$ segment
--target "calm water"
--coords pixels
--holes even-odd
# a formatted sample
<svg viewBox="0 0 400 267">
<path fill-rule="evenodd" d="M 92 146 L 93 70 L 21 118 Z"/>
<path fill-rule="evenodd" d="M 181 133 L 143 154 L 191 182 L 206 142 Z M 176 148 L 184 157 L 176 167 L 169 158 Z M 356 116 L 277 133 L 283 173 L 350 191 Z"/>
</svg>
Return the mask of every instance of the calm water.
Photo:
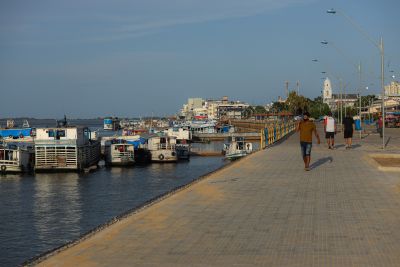
<svg viewBox="0 0 400 267">
<path fill-rule="evenodd" d="M 104 168 L 88 174 L 66 173 L 41 173 L 34 175 L 14 175 L 0 176 L 0 266 L 15 266 L 32 257 L 77 238 L 84 233 L 120 214 L 132 208 L 140 206 L 145 202 L 172 189 L 190 182 L 202 175 L 223 166 L 226 162 L 220 157 L 192 157 L 189 162 L 180 162 L 176 164 L 152 164 L 144 167 L 124 168 Z"/>
</svg>

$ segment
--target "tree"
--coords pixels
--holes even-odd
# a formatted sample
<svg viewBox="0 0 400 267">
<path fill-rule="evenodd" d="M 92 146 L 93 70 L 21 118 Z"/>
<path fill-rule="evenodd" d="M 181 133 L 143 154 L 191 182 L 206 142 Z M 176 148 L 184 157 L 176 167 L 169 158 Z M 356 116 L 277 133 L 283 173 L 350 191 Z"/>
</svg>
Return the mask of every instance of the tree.
<svg viewBox="0 0 400 267">
<path fill-rule="evenodd" d="M 288 107 L 286 103 L 280 102 L 274 102 L 272 106 L 272 112 L 277 113 L 284 111 L 288 111 Z"/>
<path fill-rule="evenodd" d="M 255 112 L 255 110 L 253 106 L 248 106 L 243 112 L 243 116 L 246 118 L 248 118 L 252 116 Z"/>
<path fill-rule="evenodd" d="M 260 114 L 265 114 L 266 112 L 266 111 L 265 107 L 261 106 L 256 106 L 254 109 L 255 113 Z"/>
<path fill-rule="evenodd" d="M 305 111 L 309 111 L 308 110 L 310 100 L 301 95 L 296 95 L 298 94 L 294 91 L 290 92 L 288 97 L 286 101 L 286 103 L 289 109 L 289 111 L 293 113 L 294 114 L 301 114 Z"/>
</svg>

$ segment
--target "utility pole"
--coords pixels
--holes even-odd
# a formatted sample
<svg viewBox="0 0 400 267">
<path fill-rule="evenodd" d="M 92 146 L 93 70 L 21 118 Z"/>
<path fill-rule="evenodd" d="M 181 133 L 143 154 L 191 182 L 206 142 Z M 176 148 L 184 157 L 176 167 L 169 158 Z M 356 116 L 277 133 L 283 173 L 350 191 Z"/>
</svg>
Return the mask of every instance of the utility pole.
<svg viewBox="0 0 400 267">
<path fill-rule="evenodd" d="M 360 61 L 358 66 L 359 78 L 359 113 L 360 125 L 360 129 L 359 134 L 360 140 L 361 142 L 362 134 L 362 126 L 361 109 L 361 82 L 362 84 L 361 75 L 361 63 Z"/>
<path fill-rule="evenodd" d="M 380 52 L 381 56 L 381 78 L 382 96 L 382 118 L 383 122 L 382 129 L 382 149 L 385 149 L 385 98 L 384 79 L 384 50 L 383 39 L 381 36 L 381 41 L 379 47 Z"/>
<path fill-rule="evenodd" d="M 289 93 L 289 88 L 288 90 L 289 86 L 289 81 L 285 81 L 285 85 L 286 95 L 288 99 Z"/>
<path fill-rule="evenodd" d="M 342 79 L 340 79 L 340 122 L 342 125 L 343 121 L 343 88 Z"/>
<path fill-rule="evenodd" d="M 299 86 L 300 84 L 298 80 L 296 83 L 297 91 L 297 95 L 299 95 Z"/>
</svg>

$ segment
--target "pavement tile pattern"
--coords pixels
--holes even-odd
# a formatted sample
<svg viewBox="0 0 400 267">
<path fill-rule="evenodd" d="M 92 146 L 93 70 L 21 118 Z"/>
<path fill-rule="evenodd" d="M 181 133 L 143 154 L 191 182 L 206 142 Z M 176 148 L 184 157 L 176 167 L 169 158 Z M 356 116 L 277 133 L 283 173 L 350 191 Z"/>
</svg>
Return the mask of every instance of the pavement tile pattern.
<svg viewBox="0 0 400 267">
<path fill-rule="evenodd" d="M 356 140 L 353 150 L 346 150 L 339 134 L 335 150 L 328 150 L 325 143 L 313 145 L 311 171 L 304 172 L 297 133 L 282 143 L 244 158 L 179 192 L 112 225 L 87 239 L 40 262 L 39 266 L 400 266 L 400 173 L 381 172 L 368 159 L 368 151 L 379 151 L 379 145 L 375 146 L 372 137 L 379 141 L 379 136 L 371 136 L 362 141 Z M 391 147 L 393 153 L 397 147 Z"/>
</svg>

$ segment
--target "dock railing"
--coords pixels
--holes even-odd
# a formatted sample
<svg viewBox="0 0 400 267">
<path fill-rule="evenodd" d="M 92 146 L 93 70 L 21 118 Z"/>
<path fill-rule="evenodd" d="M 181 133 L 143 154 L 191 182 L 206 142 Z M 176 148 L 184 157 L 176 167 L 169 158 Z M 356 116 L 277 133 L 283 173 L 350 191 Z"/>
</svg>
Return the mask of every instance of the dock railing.
<svg viewBox="0 0 400 267">
<path fill-rule="evenodd" d="M 296 123 L 293 121 L 280 121 L 282 122 L 277 122 L 274 124 L 269 125 L 263 129 L 261 129 L 260 148 L 264 149 L 269 146 L 280 140 L 295 130 Z"/>
</svg>

